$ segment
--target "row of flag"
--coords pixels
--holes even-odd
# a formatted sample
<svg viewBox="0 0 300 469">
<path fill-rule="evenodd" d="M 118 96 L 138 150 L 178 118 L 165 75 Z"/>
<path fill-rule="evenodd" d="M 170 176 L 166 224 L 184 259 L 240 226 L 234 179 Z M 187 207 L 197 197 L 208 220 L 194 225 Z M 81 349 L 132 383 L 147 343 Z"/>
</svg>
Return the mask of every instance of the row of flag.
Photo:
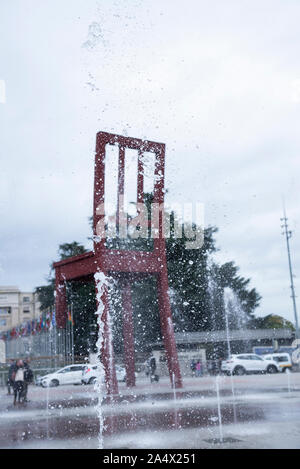
<svg viewBox="0 0 300 469">
<path fill-rule="evenodd" d="M 6 331 L 0 333 L 0 339 L 3 340 L 16 339 L 22 337 L 31 336 L 43 331 L 48 331 L 57 326 L 56 325 L 55 311 L 47 312 L 46 315 L 42 315 L 39 319 L 32 320 L 15 327 L 10 330 Z M 74 321 L 71 312 L 69 312 L 67 317 L 70 324 L 74 325 Z"/>
</svg>

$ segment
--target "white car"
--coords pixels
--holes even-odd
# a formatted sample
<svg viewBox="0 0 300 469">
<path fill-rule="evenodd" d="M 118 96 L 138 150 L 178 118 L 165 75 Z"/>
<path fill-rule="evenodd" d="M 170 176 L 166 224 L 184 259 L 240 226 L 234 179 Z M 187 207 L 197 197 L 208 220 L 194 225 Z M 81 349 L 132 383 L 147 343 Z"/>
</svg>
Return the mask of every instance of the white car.
<svg viewBox="0 0 300 469">
<path fill-rule="evenodd" d="M 85 366 L 82 372 L 82 375 L 81 380 L 83 384 L 94 384 L 98 376 L 98 370 L 97 365 L 88 365 L 86 366 Z"/>
<path fill-rule="evenodd" d="M 262 357 L 258 355 L 249 353 L 250 354 L 243 354 L 231 355 L 229 359 L 222 361 L 221 367 L 221 371 L 229 375 L 243 375 L 247 373 L 276 373 L 280 370 L 277 362 L 273 360 L 266 360 Z"/>
<path fill-rule="evenodd" d="M 88 365 L 83 369 L 82 373 L 82 377 L 81 379 L 83 384 L 90 384 L 95 383 L 96 380 L 99 375 L 99 373 L 97 365 Z M 126 372 L 125 368 L 119 365 L 115 365 L 116 371 L 117 381 L 123 381 L 123 383 L 126 379 Z M 137 376 L 137 373 L 135 373 L 135 376 Z"/>
<path fill-rule="evenodd" d="M 38 386 L 42 386 L 42 381 L 45 375 L 38 375 L 37 377 L 36 375 L 35 381 L 35 385 Z"/>
<path fill-rule="evenodd" d="M 70 365 L 63 368 L 53 373 L 43 376 L 41 380 L 42 387 L 53 387 L 61 385 L 70 384 L 82 384 L 81 380 L 82 376 L 82 372 L 86 364 L 73 364 L 75 365 Z"/>
<path fill-rule="evenodd" d="M 287 353 L 274 353 L 272 354 L 268 354 L 263 356 L 264 359 L 269 361 L 271 360 L 277 362 L 278 367 L 280 372 L 284 372 L 288 369 L 292 369 L 292 361 L 290 355 Z"/>
</svg>

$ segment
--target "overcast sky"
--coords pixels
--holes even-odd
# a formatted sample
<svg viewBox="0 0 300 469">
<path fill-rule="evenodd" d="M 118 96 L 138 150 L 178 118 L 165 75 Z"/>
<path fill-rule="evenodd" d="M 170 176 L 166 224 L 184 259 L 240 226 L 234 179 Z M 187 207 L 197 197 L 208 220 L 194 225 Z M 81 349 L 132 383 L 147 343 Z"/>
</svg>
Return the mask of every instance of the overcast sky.
<svg viewBox="0 0 300 469">
<path fill-rule="evenodd" d="M 285 200 L 290 229 L 294 230 L 291 244 L 296 292 L 300 293 L 300 235 L 299 194 L 300 161 L 299 156 L 300 58 L 300 0 L 186 0 L 118 0 L 62 0 L 12 0 L 0 2 L 0 143 L 1 159 L 0 192 L 1 235 L 0 244 L 0 285 L 16 285 L 27 291 L 45 282 L 51 261 L 57 259 L 57 248 L 60 243 L 76 240 L 88 246 L 89 227 L 88 218 L 92 213 L 94 148 L 96 131 L 102 130 L 166 143 L 166 182 L 170 202 L 203 202 L 205 206 L 205 224 L 218 226 L 217 244 L 220 250 L 216 257 L 221 262 L 235 260 L 242 276 L 251 278 L 251 284 L 263 297 L 258 315 L 277 314 L 294 321 L 293 315 L 285 240 L 281 234 L 282 196 Z"/>
</svg>

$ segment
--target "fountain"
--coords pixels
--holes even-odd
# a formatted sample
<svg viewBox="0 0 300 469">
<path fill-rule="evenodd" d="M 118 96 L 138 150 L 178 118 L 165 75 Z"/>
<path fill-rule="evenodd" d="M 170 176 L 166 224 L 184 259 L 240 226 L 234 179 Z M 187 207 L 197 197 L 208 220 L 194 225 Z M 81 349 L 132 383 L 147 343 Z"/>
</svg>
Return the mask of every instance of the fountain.
<svg viewBox="0 0 300 469">
<path fill-rule="evenodd" d="M 98 308 L 96 313 L 97 317 L 98 330 L 97 351 L 97 361 L 96 359 L 98 373 L 98 377 L 96 380 L 94 385 L 97 392 L 98 398 L 96 409 L 99 421 L 99 449 L 103 449 L 104 445 L 103 437 L 104 427 L 104 419 L 102 409 L 102 403 L 104 396 L 103 384 L 104 382 L 104 369 L 103 364 L 101 359 L 100 359 L 103 348 L 104 342 L 104 323 L 102 319 L 104 312 L 104 304 L 102 299 L 107 285 L 107 279 L 103 273 L 95 273 L 95 279 L 97 291 L 97 302 Z"/>
<path fill-rule="evenodd" d="M 287 367 L 285 371 L 285 372 L 287 376 L 288 394 L 290 398 L 291 396 L 291 373 L 289 369 Z"/>
<path fill-rule="evenodd" d="M 220 382 L 219 384 L 220 377 L 218 374 L 215 379 L 216 392 L 217 398 L 217 404 L 218 416 L 219 432 L 220 436 L 219 441 L 222 445 L 223 442 L 223 434 L 222 417 L 221 410 L 220 391 Z"/>
<path fill-rule="evenodd" d="M 230 302 L 232 298 L 233 293 L 231 289 L 225 287 L 224 292 L 224 307 L 225 319 L 226 333 L 227 343 L 228 359 L 231 355 L 231 351 L 230 336 L 229 326 L 228 311 Z M 235 389 L 234 385 L 234 381 L 232 373 L 230 373 L 231 388 L 233 400 L 233 407 L 234 423 L 237 423 L 236 402 Z"/>
</svg>

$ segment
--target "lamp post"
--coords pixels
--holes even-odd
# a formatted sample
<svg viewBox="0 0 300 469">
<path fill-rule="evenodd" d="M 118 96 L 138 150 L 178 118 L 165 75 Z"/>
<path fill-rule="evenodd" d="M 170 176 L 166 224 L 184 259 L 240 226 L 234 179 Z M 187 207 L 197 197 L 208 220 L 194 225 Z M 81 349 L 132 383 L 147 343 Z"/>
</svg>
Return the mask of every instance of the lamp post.
<svg viewBox="0 0 300 469">
<path fill-rule="evenodd" d="M 299 331 L 298 318 L 297 314 L 296 299 L 294 284 L 293 278 L 292 267 L 290 251 L 289 239 L 290 239 L 292 235 L 292 231 L 288 230 L 287 218 L 286 216 L 285 207 L 283 207 L 284 216 L 280 220 L 284 223 L 280 226 L 284 229 L 283 235 L 285 236 L 287 245 L 288 260 L 291 286 L 290 284 L 291 292 L 291 296 L 293 304 L 294 316 L 295 319 L 296 337 L 298 339 L 300 338 Z"/>
</svg>

